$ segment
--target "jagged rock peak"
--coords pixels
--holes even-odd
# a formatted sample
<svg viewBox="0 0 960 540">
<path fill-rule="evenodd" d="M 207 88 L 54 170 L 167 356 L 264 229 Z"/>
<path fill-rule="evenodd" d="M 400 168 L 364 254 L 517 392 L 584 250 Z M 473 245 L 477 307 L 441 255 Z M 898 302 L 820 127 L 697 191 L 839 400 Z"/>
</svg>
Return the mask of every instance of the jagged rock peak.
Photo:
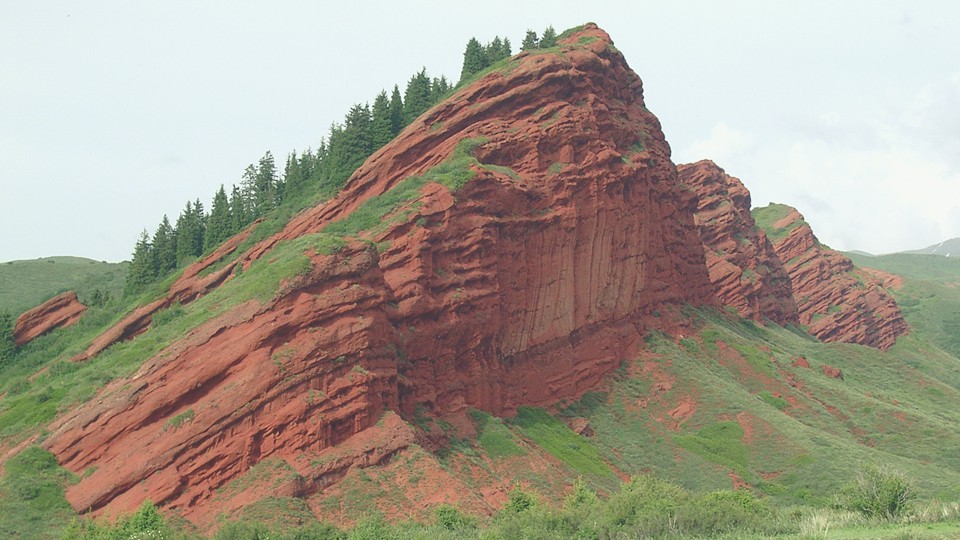
<svg viewBox="0 0 960 540">
<path fill-rule="evenodd" d="M 824 341 L 856 343 L 886 350 L 894 344 L 897 337 L 908 332 L 909 328 L 891 294 L 883 288 L 883 283 L 871 273 L 861 271 L 844 255 L 820 243 L 809 225 L 795 208 L 780 204 L 771 205 L 753 210 L 754 219 L 767 233 L 777 254 L 789 275 L 801 322 L 811 334 Z"/>
<path fill-rule="evenodd" d="M 698 193 L 698 203 L 696 216 L 711 280 L 720 304 L 735 308 L 742 317 L 761 321 L 766 318 L 782 325 L 799 321 L 788 275 L 764 232 L 757 227 L 750 212 L 751 202 L 750 193 L 738 179 L 729 175 L 712 161 L 703 160 L 695 163 L 678 165 L 679 180 Z"/>
</svg>

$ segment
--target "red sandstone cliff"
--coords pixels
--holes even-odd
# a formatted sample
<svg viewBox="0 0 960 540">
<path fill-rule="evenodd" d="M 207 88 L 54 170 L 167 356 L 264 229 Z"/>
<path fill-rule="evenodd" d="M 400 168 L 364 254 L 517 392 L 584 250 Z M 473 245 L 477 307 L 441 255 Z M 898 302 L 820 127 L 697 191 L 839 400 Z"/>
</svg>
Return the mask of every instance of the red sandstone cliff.
<svg viewBox="0 0 960 540">
<path fill-rule="evenodd" d="M 287 489 L 295 495 L 309 494 L 328 485 L 350 464 L 383 461 L 414 439 L 395 425 L 390 409 L 409 419 L 420 405 L 443 415 L 475 407 L 501 415 L 525 404 L 549 404 L 575 397 L 592 388 L 640 346 L 646 317 L 665 304 L 715 302 L 693 213 L 698 202 L 694 193 L 681 187 L 658 121 L 644 106 L 641 83 L 603 31 L 590 24 L 552 51 L 521 53 L 504 69 L 488 73 L 424 115 L 359 168 L 336 199 L 301 213 L 280 233 L 258 244 L 216 273 L 198 277 L 239 242 L 188 269 L 166 298 L 140 310 L 95 343 L 80 359 L 90 358 L 109 344 L 147 330 L 152 312 L 175 301 L 187 303 L 235 277 L 234 265 L 245 269 L 283 242 L 317 233 L 408 179 L 450 160 L 461 141 L 473 140 L 472 179 L 456 192 L 431 181 L 372 228 L 329 256 L 305 247 L 311 266 L 264 304 L 252 302 L 200 326 L 144 364 L 134 376 L 110 384 L 99 397 L 56 420 L 45 443 L 72 472 L 93 471 L 67 490 L 68 499 L 78 511 L 127 511 L 148 498 L 197 522 L 210 523 L 209 505 L 217 490 L 266 457 L 284 459 L 299 475 Z M 373 428 L 394 434 L 373 446 L 356 443 L 358 434 Z M 338 443 L 357 451 L 329 457 Z"/>
<path fill-rule="evenodd" d="M 871 346 L 886 350 L 894 344 L 897 336 L 905 334 L 909 329 L 895 301 L 873 274 L 856 271 L 852 262 L 841 254 L 820 244 L 798 210 L 782 205 L 772 205 L 755 211 L 755 215 L 763 215 L 768 235 L 774 239 L 773 246 L 789 275 L 801 322 L 808 327 L 809 332 L 823 341 L 855 343 Z"/>
<path fill-rule="evenodd" d="M 798 321 L 797 305 L 794 300 L 789 277 L 765 233 L 757 227 L 750 212 L 751 204 L 750 193 L 737 178 L 727 175 L 724 170 L 707 159 L 695 163 L 678 165 L 679 180 L 697 192 L 699 201 L 695 218 L 699 229 L 711 281 L 721 304 L 735 308 L 742 317 L 758 320 L 768 318 L 781 325 Z"/>
<path fill-rule="evenodd" d="M 72 291 L 67 291 L 56 296 L 38 306 L 23 313 L 17 318 L 13 332 L 13 337 L 16 344 L 20 346 L 51 330 L 72 325 L 78 321 L 87 308 L 79 302 L 76 293 Z"/>
</svg>

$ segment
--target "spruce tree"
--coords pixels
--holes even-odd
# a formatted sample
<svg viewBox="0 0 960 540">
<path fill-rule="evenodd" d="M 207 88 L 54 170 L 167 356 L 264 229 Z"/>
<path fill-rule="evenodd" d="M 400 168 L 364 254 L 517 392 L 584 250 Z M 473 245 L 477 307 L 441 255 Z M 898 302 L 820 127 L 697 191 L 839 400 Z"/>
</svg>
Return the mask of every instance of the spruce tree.
<svg viewBox="0 0 960 540">
<path fill-rule="evenodd" d="M 476 38 L 471 38 L 468 42 L 464 54 L 464 59 L 459 84 L 479 72 L 489 65 L 487 54 L 485 49 Z"/>
<path fill-rule="evenodd" d="M 390 115 L 392 135 L 395 136 L 401 131 L 406 124 L 404 117 L 404 106 L 398 85 L 395 85 L 390 100 Z"/>
<path fill-rule="evenodd" d="M 247 204 L 241 188 L 235 185 L 232 188 L 229 204 L 230 209 L 231 223 L 230 234 L 235 234 L 243 229 L 252 220 L 247 211 Z"/>
<path fill-rule="evenodd" d="M 13 358 L 16 352 L 16 345 L 13 338 L 14 323 L 15 323 L 13 316 L 7 310 L 0 312 L 0 365 Z"/>
<path fill-rule="evenodd" d="M 444 75 L 441 75 L 441 77 L 432 79 L 431 88 L 431 103 L 434 104 L 438 103 L 446 94 L 450 90 L 450 86 Z"/>
<path fill-rule="evenodd" d="M 271 152 L 267 151 L 260 159 L 256 169 L 255 182 L 255 192 L 254 205 L 257 215 L 261 216 L 276 206 L 277 202 L 277 171 L 274 159 Z"/>
<path fill-rule="evenodd" d="M 381 91 L 374 100 L 371 112 L 371 148 L 375 151 L 392 140 L 394 135 L 393 132 L 390 107 L 390 101 L 385 91 Z"/>
<path fill-rule="evenodd" d="M 553 27 L 549 25 L 544 31 L 539 43 L 539 48 L 548 48 L 552 47 L 556 45 L 557 35 Z"/>
<path fill-rule="evenodd" d="M 404 106 L 404 116 L 405 124 L 409 124 L 424 112 L 429 109 L 432 104 L 431 97 L 431 82 L 424 68 L 409 79 L 403 100 Z"/>
<path fill-rule="evenodd" d="M 501 51 L 504 58 L 509 58 L 512 54 L 512 46 L 509 38 L 504 37 Z"/>
<path fill-rule="evenodd" d="M 153 253 L 148 234 L 146 230 L 143 230 L 135 246 L 128 272 L 124 291 L 127 295 L 142 291 L 146 286 L 154 281 L 156 276 L 153 266 Z"/>
<path fill-rule="evenodd" d="M 219 245 L 232 235 L 231 229 L 232 227 L 229 203 L 223 184 L 216 193 L 211 204 L 211 210 L 208 220 L 204 238 L 204 251 L 209 250 Z"/>
<path fill-rule="evenodd" d="M 503 50 L 503 42 L 499 36 L 496 36 L 486 47 L 486 51 L 487 65 L 490 65 L 506 57 Z"/>
<path fill-rule="evenodd" d="M 152 263 L 153 275 L 161 279 L 169 272 L 177 267 L 176 232 L 171 225 L 167 216 L 165 214 L 155 233 L 152 242 Z"/>
<path fill-rule="evenodd" d="M 538 48 L 539 39 L 537 34 L 535 31 L 528 29 L 524 38 L 521 45 L 521 50 L 526 51 Z"/>
</svg>

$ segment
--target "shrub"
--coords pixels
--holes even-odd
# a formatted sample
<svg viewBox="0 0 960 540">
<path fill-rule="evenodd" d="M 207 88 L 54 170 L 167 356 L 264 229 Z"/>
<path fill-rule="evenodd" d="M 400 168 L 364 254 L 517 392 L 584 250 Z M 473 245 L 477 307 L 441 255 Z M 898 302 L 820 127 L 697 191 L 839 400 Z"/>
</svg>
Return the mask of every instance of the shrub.
<svg viewBox="0 0 960 540">
<path fill-rule="evenodd" d="M 859 512 L 871 518 L 895 519 L 904 515 L 910 510 L 912 503 L 916 496 L 915 490 L 911 483 L 898 471 L 890 468 L 873 465 L 863 465 L 858 471 L 855 479 L 838 494 L 838 505 L 849 510 Z"/>
<path fill-rule="evenodd" d="M 445 529 L 453 531 L 475 527 L 476 523 L 474 518 L 465 514 L 455 507 L 447 504 L 443 504 L 436 508 L 435 512 L 437 523 Z"/>
<path fill-rule="evenodd" d="M 508 502 L 504 509 L 504 511 L 515 513 L 520 513 L 535 508 L 537 504 L 536 496 L 523 490 L 519 485 L 516 485 L 510 493 Z"/>
</svg>

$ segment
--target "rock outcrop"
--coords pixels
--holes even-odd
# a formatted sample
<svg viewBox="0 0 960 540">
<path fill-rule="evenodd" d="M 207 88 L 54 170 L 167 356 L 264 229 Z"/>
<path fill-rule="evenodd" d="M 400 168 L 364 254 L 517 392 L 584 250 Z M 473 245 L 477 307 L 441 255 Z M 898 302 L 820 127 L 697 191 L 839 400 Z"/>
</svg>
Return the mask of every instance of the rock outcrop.
<svg viewBox="0 0 960 540">
<path fill-rule="evenodd" d="M 814 235 L 810 227 L 796 209 L 783 205 L 770 205 L 753 211 L 754 216 L 771 238 L 775 250 L 789 275 L 801 322 L 811 334 L 824 341 L 862 344 L 886 350 L 894 344 L 897 337 L 907 332 L 909 328 L 892 296 L 883 288 L 882 283 L 871 274 L 858 271 L 847 257 L 821 244 Z"/>
<path fill-rule="evenodd" d="M 400 430 L 377 448 L 354 443 L 361 434 L 402 417 L 410 419 L 420 407 L 439 415 L 462 414 L 469 406 L 504 415 L 523 405 L 547 405 L 583 394 L 639 349 L 647 323 L 656 311 L 670 305 L 716 303 L 694 218 L 697 195 L 681 186 L 657 119 L 644 106 L 641 84 L 603 30 L 589 24 L 551 50 L 520 53 L 502 69 L 490 71 L 426 113 L 363 164 L 335 199 L 299 214 L 283 230 L 210 273 L 225 252 L 192 266 L 167 297 L 132 318 L 83 356 L 96 355 L 104 343 L 148 331 L 151 313 L 177 300 L 185 304 L 234 279 L 243 280 L 257 259 L 270 259 L 279 246 L 301 241 L 310 269 L 290 278 L 268 302 L 251 301 L 203 324 L 147 361 L 134 376 L 111 383 L 97 398 L 57 419 L 44 443 L 73 472 L 89 471 L 66 494 L 75 509 L 97 513 L 131 510 L 146 497 L 199 523 L 211 523 L 210 503 L 221 488 L 267 457 L 284 460 L 298 475 L 291 492 L 306 495 L 334 481 L 342 467 L 387 458 L 414 438 Z M 310 248 L 333 239 L 336 249 Z M 338 450 L 335 468 L 327 457 Z"/>
<path fill-rule="evenodd" d="M 720 303 L 736 309 L 740 316 L 760 321 L 767 318 L 781 325 L 798 322 L 798 314 L 788 274 L 764 232 L 757 227 L 750 212 L 751 202 L 750 193 L 737 178 L 727 175 L 724 170 L 707 159 L 695 163 L 678 165 L 679 181 L 689 186 L 698 194 L 698 206 L 695 218 L 698 225 L 711 280 Z"/>
<path fill-rule="evenodd" d="M 68 291 L 58 295 L 23 313 L 16 320 L 13 332 L 14 341 L 18 346 L 22 346 L 39 336 L 54 329 L 69 326 L 77 322 L 86 310 L 88 308 L 80 303 L 75 292 Z"/>
</svg>

